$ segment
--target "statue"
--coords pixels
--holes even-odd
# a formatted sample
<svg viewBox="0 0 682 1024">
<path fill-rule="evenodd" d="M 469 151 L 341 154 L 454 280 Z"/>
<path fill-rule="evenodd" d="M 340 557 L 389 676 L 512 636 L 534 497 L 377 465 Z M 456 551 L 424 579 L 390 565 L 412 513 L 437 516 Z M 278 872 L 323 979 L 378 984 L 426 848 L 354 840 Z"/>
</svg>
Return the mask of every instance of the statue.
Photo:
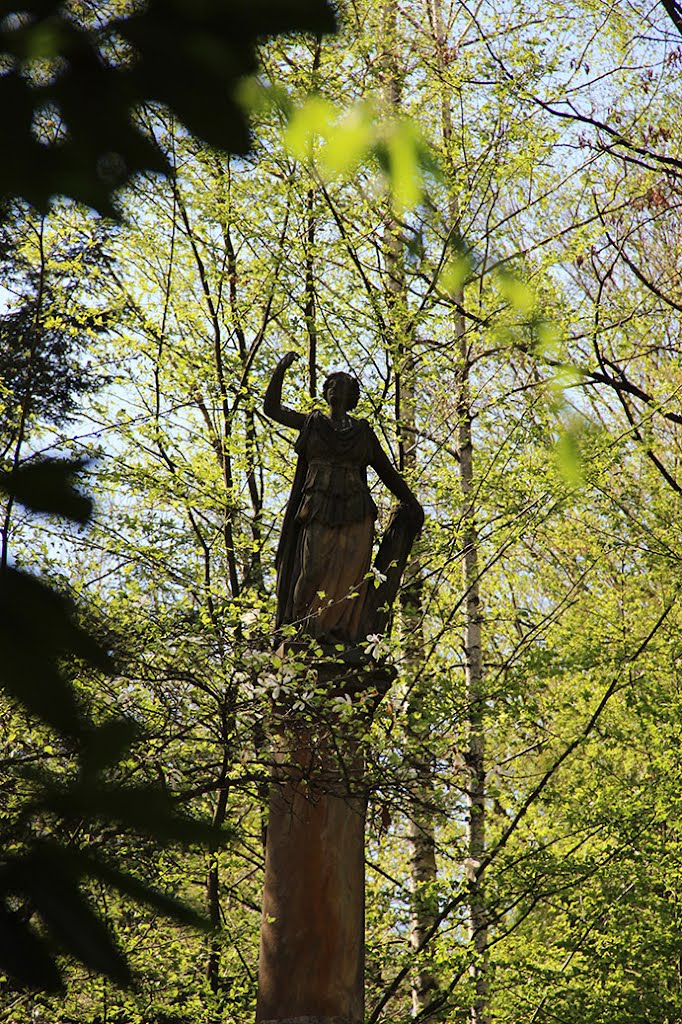
<svg viewBox="0 0 682 1024">
<path fill-rule="evenodd" d="M 295 446 L 298 460 L 277 553 L 277 630 L 286 625 L 295 626 L 298 635 L 312 636 L 322 646 L 342 644 L 356 647 L 370 634 L 384 632 L 409 552 L 424 520 L 423 509 L 401 475 L 393 467 L 368 422 L 348 415 L 359 401 L 359 382 L 344 371 L 330 374 L 322 389 L 330 414 L 315 412 L 307 415 L 283 406 L 281 397 L 284 375 L 298 355 L 290 351 L 277 363 L 264 398 L 264 413 L 277 422 L 300 431 Z M 371 466 L 400 504 L 394 509 L 375 561 L 377 587 L 370 566 L 377 510 L 367 485 L 367 466 Z"/>
</svg>

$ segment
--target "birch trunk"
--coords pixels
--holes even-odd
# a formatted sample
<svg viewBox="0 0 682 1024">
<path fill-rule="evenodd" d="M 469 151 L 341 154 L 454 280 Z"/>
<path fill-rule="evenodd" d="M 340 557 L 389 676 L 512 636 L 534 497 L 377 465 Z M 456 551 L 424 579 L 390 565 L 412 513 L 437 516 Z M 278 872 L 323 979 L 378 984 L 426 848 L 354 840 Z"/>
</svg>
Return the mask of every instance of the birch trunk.
<svg viewBox="0 0 682 1024">
<path fill-rule="evenodd" d="M 428 748 L 429 727 L 423 716 L 426 689 L 423 660 L 423 632 L 421 618 L 422 574 L 418 558 L 413 556 L 407 568 L 401 599 L 401 618 L 403 649 L 403 674 L 410 692 L 407 713 L 408 738 L 412 747 L 416 778 L 408 810 L 408 846 L 410 885 L 412 895 L 410 943 L 419 959 L 412 979 L 412 1008 L 414 1016 L 425 1014 L 437 995 L 438 987 L 432 963 L 431 946 L 425 944 L 426 936 L 433 931 L 437 910 L 435 887 L 437 876 L 434 835 L 432 766 Z M 404 264 L 403 232 L 395 209 L 389 208 L 384 227 L 385 288 L 388 312 L 389 343 L 395 369 L 395 405 L 400 471 L 414 480 L 417 468 L 416 419 L 416 371 L 413 353 L 415 340 L 410 324 Z M 398 41 L 397 6 L 394 0 L 386 0 L 383 7 L 383 91 L 385 116 L 389 119 L 399 114 L 402 88 L 402 70 Z"/>
<path fill-rule="evenodd" d="M 470 1016 L 472 1024 L 488 1024 L 487 939 L 487 910 L 483 879 L 478 869 L 484 857 L 486 847 L 484 694 L 484 676 L 481 639 L 481 613 L 479 575 L 479 542 L 475 511 L 474 459 L 470 381 L 470 358 L 464 313 L 465 294 L 462 287 L 454 296 L 453 316 L 458 365 L 457 420 L 459 471 L 463 502 L 462 519 L 464 523 L 462 569 L 465 596 L 464 645 L 466 703 L 468 711 L 467 738 L 466 834 L 468 901 L 468 930 L 472 951 L 471 974 L 474 990 Z M 448 206 L 449 229 L 459 235 L 461 213 L 455 188 L 456 174 L 453 146 L 452 99 L 448 79 L 451 52 L 443 19 L 442 0 L 428 0 L 428 13 L 434 48 L 434 59 L 441 85 L 441 124 L 444 162 L 451 185 Z"/>
<path fill-rule="evenodd" d="M 485 749 L 484 716 L 485 702 L 481 637 L 481 619 L 479 581 L 478 539 L 474 505 L 474 471 L 471 406 L 469 380 L 469 355 L 465 337 L 460 326 L 460 376 L 458 402 L 459 423 L 458 434 L 461 485 L 464 502 L 463 516 L 464 524 L 463 579 L 466 596 L 464 638 L 466 703 L 468 710 L 468 746 L 466 755 L 468 774 L 466 793 L 467 819 L 468 928 L 472 949 L 471 974 L 474 986 L 474 997 L 471 1010 L 471 1024 L 488 1024 L 487 1001 L 487 914 L 483 880 L 478 868 L 484 857 L 486 845 L 485 786 Z"/>
</svg>

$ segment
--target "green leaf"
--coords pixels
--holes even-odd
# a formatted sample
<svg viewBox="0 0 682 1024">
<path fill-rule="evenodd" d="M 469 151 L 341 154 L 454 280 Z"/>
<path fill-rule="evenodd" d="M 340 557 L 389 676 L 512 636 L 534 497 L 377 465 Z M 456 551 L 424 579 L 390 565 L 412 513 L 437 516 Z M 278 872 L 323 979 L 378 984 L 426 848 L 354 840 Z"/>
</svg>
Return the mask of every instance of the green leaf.
<svg viewBox="0 0 682 1024">
<path fill-rule="evenodd" d="M 582 382 L 583 378 L 582 374 L 574 367 L 566 364 L 555 368 L 550 381 L 550 386 L 557 399 L 562 399 L 564 390 Z"/>
<path fill-rule="evenodd" d="M 550 321 L 540 321 L 535 325 L 536 337 L 536 349 L 539 354 L 546 358 L 557 358 L 561 351 L 562 333 L 559 325 Z"/>
<path fill-rule="evenodd" d="M 374 135 L 373 112 L 367 104 L 353 106 L 333 125 L 333 129 L 327 133 L 327 140 L 320 154 L 320 167 L 324 177 L 331 178 L 336 176 L 349 177 L 370 151 Z"/>
<path fill-rule="evenodd" d="M 331 103 L 320 96 L 314 95 L 307 99 L 303 105 L 295 110 L 289 120 L 284 133 L 284 143 L 288 152 L 297 159 L 304 160 L 310 160 L 313 156 L 315 141 L 320 138 L 325 139 L 329 138 L 331 126 L 338 115 L 338 109 Z"/>
<path fill-rule="evenodd" d="M 461 290 L 470 278 L 474 267 L 474 253 L 470 245 L 462 235 L 455 231 L 449 240 L 447 256 L 439 278 L 439 283 L 454 298 Z"/>
<path fill-rule="evenodd" d="M 530 314 L 536 305 L 536 297 L 534 291 L 523 281 L 517 276 L 507 271 L 498 271 L 498 278 L 500 290 L 505 299 L 520 312 L 524 314 Z"/>
<path fill-rule="evenodd" d="M 387 135 L 385 142 L 388 161 L 388 177 L 394 204 L 401 211 L 413 209 L 420 202 L 422 195 L 422 173 L 420 157 L 420 140 L 416 129 L 411 121 L 402 119 L 393 122 Z"/>
<path fill-rule="evenodd" d="M 581 454 L 577 439 L 577 433 L 574 429 L 568 428 L 563 430 L 555 447 L 559 468 L 567 483 L 574 487 L 581 484 L 583 480 L 583 470 Z"/>
</svg>

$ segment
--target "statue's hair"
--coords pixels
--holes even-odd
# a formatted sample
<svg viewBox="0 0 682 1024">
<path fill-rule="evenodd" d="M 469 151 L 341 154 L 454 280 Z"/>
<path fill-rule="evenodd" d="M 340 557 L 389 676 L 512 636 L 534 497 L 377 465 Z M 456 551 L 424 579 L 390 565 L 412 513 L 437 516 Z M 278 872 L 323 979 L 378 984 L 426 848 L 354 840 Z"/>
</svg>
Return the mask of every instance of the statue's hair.
<svg viewBox="0 0 682 1024">
<path fill-rule="evenodd" d="M 328 375 L 324 382 L 322 392 L 326 401 L 329 384 L 335 379 L 344 378 L 349 384 L 349 402 L 348 411 L 356 407 L 360 397 L 360 385 L 358 381 L 354 376 L 342 371 L 337 371 Z"/>
</svg>

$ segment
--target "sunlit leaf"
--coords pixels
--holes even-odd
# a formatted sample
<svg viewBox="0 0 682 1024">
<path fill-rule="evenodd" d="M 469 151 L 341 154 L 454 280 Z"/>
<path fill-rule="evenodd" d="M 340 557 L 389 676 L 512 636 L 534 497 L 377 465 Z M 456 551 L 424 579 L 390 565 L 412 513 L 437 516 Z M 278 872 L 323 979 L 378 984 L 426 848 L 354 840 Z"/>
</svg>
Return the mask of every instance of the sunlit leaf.
<svg viewBox="0 0 682 1024">
<path fill-rule="evenodd" d="M 536 339 L 536 349 L 538 353 L 546 358 L 556 358 L 560 353 L 561 349 L 562 333 L 559 325 L 553 322 L 547 321 L 540 321 L 535 325 Z"/>
<path fill-rule="evenodd" d="M 536 299 L 534 291 L 523 281 L 517 276 L 506 271 L 500 271 L 498 277 L 500 290 L 505 299 L 516 309 L 523 314 L 530 314 L 535 307 Z"/>
<path fill-rule="evenodd" d="M 418 136 L 414 127 L 410 121 L 403 119 L 393 123 L 387 135 L 386 142 L 389 181 L 394 203 L 399 210 L 408 210 L 413 208 L 421 201 L 422 191 L 422 173 L 420 161 L 420 149 Z"/>
<path fill-rule="evenodd" d="M 575 429 L 568 428 L 563 430 L 555 446 L 555 450 L 560 471 L 568 484 L 572 486 L 577 486 L 581 484 L 583 479 L 583 472 L 582 459 Z"/>
<path fill-rule="evenodd" d="M 373 114 L 368 105 L 356 105 L 349 110 L 333 127 L 328 134 L 327 141 L 320 154 L 320 164 L 322 172 L 326 177 L 340 176 L 347 177 L 355 170 L 369 152 L 374 137 Z"/>
<path fill-rule="evenodd" d="M 470 278 L 472 269 L 472 260 L 470 252 L 455 252 L 448 258 L 440 275 L 440 281 L 441 285 L 449 294 L 456 295 Z"/>
<path fill-rule="evenodd" d="M 565 389 L 570 388 L 581 382 L 583 378 L 579 371 L 573 367 L 568 365 L 563 365 L 554 369 L 551 380 L 551 387 L 556 394 L 562 393 Z"/>
<path fill-rule="evenodd" d="M 297 159 L 306 160 L 312 157 L 316 140 L 327 139 L 332 123 L 338 115 L 337 109 L 333 104 L 321 97 L 313 95 L 303 105 L 295 110 L 287 125 L 284 135 L 284 143 L 289 153 Z"/>
</svg>

